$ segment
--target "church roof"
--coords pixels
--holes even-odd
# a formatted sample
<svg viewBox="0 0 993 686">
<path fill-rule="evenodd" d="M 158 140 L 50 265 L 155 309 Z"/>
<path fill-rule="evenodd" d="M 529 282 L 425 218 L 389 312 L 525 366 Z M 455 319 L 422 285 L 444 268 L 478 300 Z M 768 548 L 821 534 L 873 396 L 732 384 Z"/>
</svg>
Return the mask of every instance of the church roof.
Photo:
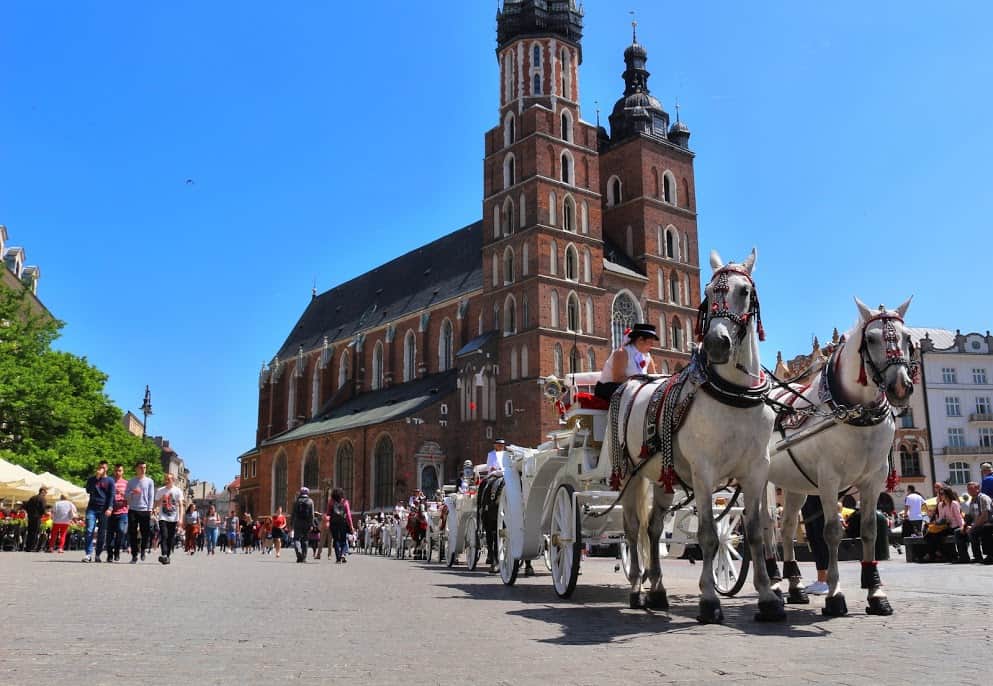
<svg viewBox="0 0 993 686">
<path fill-rule="evenodd" d="M 478 221 L 399 257 L 313 298 L 279 350 L 279 359 L 286 359 L 294 355 L 301 346 L 307 351 L 318 347 L 326 336 L 333 342 L 425 309 L 430 306 L 482 288 L 482 221 Z"/>
<path fill-rule="evenodd" d="M 389 388 L 363 393 L 318 418 L 263 442 L 262 446 L 270 445 L 317 435 L 323 435 L 346 430 L 379 424 L 409 417 L 442 400 L 455 391 L 457 386 L 457 370 L 453 369 L 409 382 L 395 385 Z"/>
</svg>

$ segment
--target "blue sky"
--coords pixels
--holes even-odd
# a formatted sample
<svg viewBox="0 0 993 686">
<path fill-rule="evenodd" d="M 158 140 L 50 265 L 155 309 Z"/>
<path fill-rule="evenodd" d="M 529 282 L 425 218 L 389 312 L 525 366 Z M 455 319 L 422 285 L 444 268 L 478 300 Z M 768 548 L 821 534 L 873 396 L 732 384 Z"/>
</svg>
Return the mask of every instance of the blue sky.
<svg viewBox="0 0 993 686">
<path fill-rule="evenodd" d="M 42 272 L 39 295 L 67 325 L 59 347 L 86 357 L 110 375 L 108 393 L 121 408 L 138 411 L 145 384 L 151 385 L 155 410 L 149 432 L 167 436 L 197 477 L 224 483 L 237 473 L 236 456 L 254 444 L 258 369 L 277 350 L 309 300 L 314 280 L 320 292 L 481 217 L 483 133 L 497 122 L 494 2 L 406 2 L 352 3 L 311 0 L 291 3 L 178 1 L 165 3 L 8 1 L 0 7 L 0 210 L 0 222 Z M 738 260 L 754 245 L 760 250 L 756 274 L 768 336 L 764 361 L 809 351 L 811 337 L 851 326 L 857 314 L 851 297 L 893 306 L 913 293 L 909 325 L 985 331 L 991 327 L 990 288 L 993 42 L 989 40 L 991 5 L 968 1 L 946 8 L 921 2 L 711 3 L 587 0 L 581 88 L 583 117 L 595 121 L 596 100 L 605 117 L 622 91 L 623 50 L 630 41 L 630 8 L 638 11 L 640 41 L 648 48 L 652 91 L 672 114 L 677 96 L 695 153 L 702 266 L 711 247 Z"/>
</svg>

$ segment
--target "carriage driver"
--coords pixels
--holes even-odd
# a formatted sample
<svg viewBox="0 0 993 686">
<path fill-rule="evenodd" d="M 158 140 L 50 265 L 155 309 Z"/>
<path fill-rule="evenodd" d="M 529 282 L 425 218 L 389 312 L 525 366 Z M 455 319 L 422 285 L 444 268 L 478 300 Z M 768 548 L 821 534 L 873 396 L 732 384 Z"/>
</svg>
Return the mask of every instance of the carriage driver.
<svg viewBox="0 0 993 686">
<path fill-rule="evenodd" d="M 493 448 L 487 455 L 487 466 L 491 474 L 497 472 L 502 472 L 502 459 L 506 446 L 506 440 L 499 438 L 494 441 Z"/>
<path fill-rule="evenodd" d="M 634 376 L 658 373 L 649 352 L 655 341 L 659 341 L 655 326 L 647 323 L 639 323 L 627 331 L 628 340 L 625 345 L 614 350 L 608 357 L 594 390 L 595 395 L 609 401 L 614 391 L 622 384 Z"/>
</svg>

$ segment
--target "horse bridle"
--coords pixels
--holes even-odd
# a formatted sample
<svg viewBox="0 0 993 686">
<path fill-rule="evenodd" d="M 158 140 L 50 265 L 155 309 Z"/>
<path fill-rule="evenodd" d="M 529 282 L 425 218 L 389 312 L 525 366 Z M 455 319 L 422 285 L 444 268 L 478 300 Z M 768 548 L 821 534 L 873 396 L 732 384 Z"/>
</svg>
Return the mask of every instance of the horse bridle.
<svg viewBox="0 0 993 686">
<path fill-rule="evenodd" d="M 720 299 L 711 305 L 709 296 L 705 295 L 698 309 L 695 333 L 697 342 L 701 342 L 706 334 L 713 319 L 726 318 L 737 326 L 736 338 L 738 343 L 744 340 L 748 325 L 754 316 L 757 323 L 757 330 L 760 342 L 765 340 L 765 334 L 761 319 L 759 298 L 754 282 L 749 272 L 730 264 L 716 271 L 709 283 L 716 283 L 713 288 L 715 300 Z M 751 286 L 751 293 L 749 297 L 749 306 L 746 312 L 740 314 L 729 309 L 727 298 L 730 288 L 728 277 L 731 272 L 745 277 Z"/>
<path fill-rule="evenodd" d="M 858 381 L 863 386 L 867 385 L 866 368 L 870 369 L 872 373 L 872 380 L 878 387 L 882 387 L 884 383 L 883 375 L 892 366 L 903 366 L 912 380 L 916 380 L 919 370 L 919 363 L 912 359 L 915 347 L 911 341 L 910 348 L 910 358 L 904 355 L 894 322 L 898 321 L 904 325 L 903 317 L 882 311 L 864 322 L 861 331 L 862 338 L 859 349 L 859 353 L 861 366 Z M 885 348 L 886 364 L 880 369 L 877 365 L 868 351 L 866 334 L 869 324 L 879 320 L 882 324 L 882 335 Z"/>
</svg>

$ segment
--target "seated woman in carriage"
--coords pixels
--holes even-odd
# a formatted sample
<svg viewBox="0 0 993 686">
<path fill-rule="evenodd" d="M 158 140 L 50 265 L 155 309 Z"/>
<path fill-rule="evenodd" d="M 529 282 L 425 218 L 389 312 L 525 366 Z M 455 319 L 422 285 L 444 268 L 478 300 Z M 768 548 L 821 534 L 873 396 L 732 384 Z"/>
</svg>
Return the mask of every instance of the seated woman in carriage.
<svg viewBox="0 0 993 686">
<path fill-rule="evenodd" d="M 654 363 L 649 352 L 654 343 L 660 340 L 653 325 L 640 323 L 625 332 L 629 338 L 626 344 L 614 350 L 607 359 L 594 391 L 596 396 L 609 401 L 613 393 L 619 386 L 632 377 L 657 373 Z"/>
</svg>

